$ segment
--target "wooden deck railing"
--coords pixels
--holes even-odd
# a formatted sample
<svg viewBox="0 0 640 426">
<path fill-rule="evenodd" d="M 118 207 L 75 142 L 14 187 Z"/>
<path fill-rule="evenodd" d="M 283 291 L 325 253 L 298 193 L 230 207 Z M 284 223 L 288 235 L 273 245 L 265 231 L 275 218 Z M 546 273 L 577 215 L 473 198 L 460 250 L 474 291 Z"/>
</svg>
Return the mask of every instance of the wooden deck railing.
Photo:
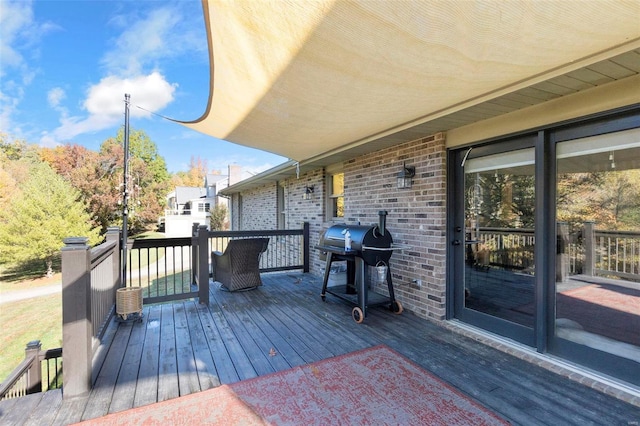
<svg viewBox="0 0 640 426">
<path fill-rule="evenodd" d="M 260 271 L 267 272 L 301 269 L 305 272 L 309 272 L 310 259 L 309 248 L 309 224 L 305 222 L 302 229 L 292 230 L 263 230 L 241 231 L 207 231 L 206 226 L 194 223 L 192 230 L 194 235 L 193 258 L 193 282 L 198 288 L 200 302 L 209 304 L 209 296 L 210 258 L 212 251 L 224 251 L 229 240 L 235 238 L 245 238 L 268 237 L 270 241 L 266 252 L 261 256 Z"/>
<path fill-rule="evenodd" d="M 593 222 L 587 222 L 584 227 L 583 236 L 585 248 L 584 273 L 588 275 L 598 275 L 616 277 L 638 281 L 640 277 L 640 232 L 605 230 L 597 230 Z"/>
<path fill-rule="evenodd" d="M 87 237 L 76 237 L 64 239 L 65 245 L 62 250 L 62 306 L 63 328 L 63 348 L 74 348 L 63 352 L 63 361 L 65 372 L 63 394 L 65 398 L 87 395 L 93 382 L 92 371 L 93 357 L 108 323 L 114 313 L 116 290 L 121 286 L 119 228 L 109 228 L 106 238 L 106 242 L 94 248 L 89 248 Z"/>
<path fill-rule="evenodd" d="M 567 223 L 559 222 L 557 247 L 558 259 L 559 276 L 574 274 L 623 278 L 640 282 L 640 232 L 595 229 L 594 222 L 585 222 L 581 231 L 569 235 Z M 524 269 L 533 265 L 535 238 L 533 229 L 493 228 L 485 227 L 479 229 L 478 240 L 484 250 L 488 250 L 488 264 L 509 269 Z"/>
<path fill-rule="evenodd" d="M 309 225 L 305 223 L 302 229 L 286 230 L 222 231 L 208 231 L 206 226 L 194 223 L 192 229 L 192 237 L 139 239 L 128 241 L 128 256 L 126 276 L 126 286 L 137 286 L 142 288 L 143 303 L 154 303 L 198 297 L 202 303 L 208 303 L 211 251 L 223 251 L 230 239 L 243 238 L 266 237 L 270 239 L 268 248 L 261 258 L 260 267 L 261 272 L 268 272 L 301 269 L 305 272 L 309 272 Z"/>
<path fill-rule="evenodd" d="M 197 289 L 191 285 L 192 253 L 193 237 L 182 237 L 178 238 L 160 238 L 132 240 L 128 242 L 128 257 L 125 286 L 142 287 L 143 303 L 155 303 L 197 297 Z"/>
<path fill-rule="evenodd" d="M 72 350 L 57 349 L 41 353 L 40 348 L 31 352 L 2 385 L 0 396 L 15 397 L 42 390 L 39 360 L 55 359 L 55 386 L 60 386 L 58 358 L 62 357 L 65 368 L 63 395 L 65 399 L 88 394 L 95 379 L 92 364 L 97 348 L 108 324 L 115 312 L 116 292 L 123 282 L 127 286 L 138 286 L 143 288 L 143 303 L 150 303 L 198 297 L 200 303 L 209 304 L 210 252 L 224 249 L 230 238 L 270 237 L 269 250 L 262 256 L 260 267 L 263 272 L 301 269 L 305 272 L 309 272 L 309 225 L 305 223 L 302 230 L 230 231 L 208 231 L 205 226 L 194 225 L 194 233 L 192 237 L 135 240 L 128 242 L 128 266 L 126 271 L 121 270 L 120 232 L 119 228 L 109 228 L 105 243 L 93 248 L 88 247 L 88 239 L 83 237 L 66 238 L 62 253 L 62 280 L 63 346 Z"/>
<path fill-rule="evenodd" d="M 36 340 L 28 343 L 25 350 L 25 359 L 17 366 L 0 386 L 0 400 L 9 399 L 47 390 L 60 388 L 62 384 L 62 348 L 43 350 L 41 348 L 41 342 Z M 42 381 L 45 376 L 46 380 Z"/>
</svg>

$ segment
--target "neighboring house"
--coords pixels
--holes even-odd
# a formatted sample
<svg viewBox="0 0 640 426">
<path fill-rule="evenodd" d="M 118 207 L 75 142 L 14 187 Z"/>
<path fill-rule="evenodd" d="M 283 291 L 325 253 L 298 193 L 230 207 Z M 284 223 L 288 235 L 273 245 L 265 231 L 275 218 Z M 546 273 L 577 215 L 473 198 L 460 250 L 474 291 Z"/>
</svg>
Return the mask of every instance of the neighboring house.
<svg viewBox="0 0 640 426">
<path fill-rule="evenodd" d="M 192 230 L 192 225 L 194 222 L 209 225 L 210 209 L 215 203 L 215 197 L 209 197 L 207 194 L 207 189 L 203 187 L 176 187 L 175 190 L 167 195 L 167 204 L 168 208 L 165 211 L 164 217 L 160 218 L 160 228 L 168 237 L 191 236 Z"/>
<path fill-rule="evenodd" d="M 640 228 L 631 218 L 640 216 L 640 208 L 627 191 L 625 209 L 626 233 L 610 232 L 594 249 L 600 230 L 587 224 L 595 217 L 578 208 L 595 192 L 622 195 L 623 181 L 640 172 L 640 3 L 562 2 L 457 2 L 453 9 L 448 2 L 428 2 L 340 2 L 322 9 L 309 6 L 288 15 L 284 3 L 258 3 L 249 20 L 241 18 L 247 11 L 233 2 L 207 9 L 210 54 L 218 69 L 207 112 L 202 118 L 185 125 L 220 138 L 282 155 L 293 160 L 220 191 L 231 200 L 233 230 L 296 228 L 309 221 L 313 248 L 322 230 L 334 223 L 376 224 L 378 210 L 388 210 L 387 227 L 395 240 L 412 248 L 393 254 L 390 264 L 398 298 L 406 310 L 444 325 L 461 324 L 477 338 L 516 353 L 522 349 L 569 362 L 584 372 L 597 372 L 640 386 L 639 289 Z M 406 167 L 416 170 L 409 187 L 399 189 L 397 179 Z M 322 275 L 325 265 L 316 251 L 312 260 L 312 273 Z M 573 246 L 583 255 L 568 258 Z"/>
<path fill-rule="evenodd" d="M 239 182 L 243 177 L 241 165 L 229 165 L 229 174 L 225 175 L 219 174 L 206 174 L 203 187 L 178 187 L 167 195 L 167 208 L 163 217 L 159 219 L 160 228 L 168 237 L 191 236 L 193 222 L 210 226 L 211 209 L 218 205 L 222 205 L 229 210 L 229 198 L 220 195 L 221 190 L 228 187 L 230 182 Z"/>
</svg>

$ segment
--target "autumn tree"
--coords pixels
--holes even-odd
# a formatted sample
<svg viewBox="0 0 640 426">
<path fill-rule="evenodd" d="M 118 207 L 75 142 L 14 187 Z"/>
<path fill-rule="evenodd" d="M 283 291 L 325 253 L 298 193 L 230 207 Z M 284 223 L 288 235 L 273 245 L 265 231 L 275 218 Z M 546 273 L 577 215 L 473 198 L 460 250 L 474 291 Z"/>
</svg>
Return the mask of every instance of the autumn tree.
<svg viewBox="0 0 640 426">
<path fill-rule="evenodd" d="M 129 223 L 132 233 L 140 232 L 157 222 L 158 217 L 162 215 L 169 186 L 169 175 L 164 158 L 159 155 L 157 147 L 143 131 L 131 130 L 129 137 L 129 172 L 128 183 L 130 196 L 129 201 L 130 212 L 129 217 Z M 99 167 L 108 177 L 109 186 L 114 189 L 110 193 L 115 195 L 115 202 L 111 205 L 109 223 L 113 224 L 122 225 L 121 207 L 119 204 L 123 190 L 124 140 L 124 132 L 121 128 L 116 137 L 107 139 L 100 147 L 99 158 Z M 114 199 L 110 198 L 105 201 Z"/>
<path fill-rule="evenodd" d="M 0 249 L 2 262 L 17 265 L 30 263 L 35 261 L 40 262 L 44 271 L 50 276 L 53 272 L 53 261 L 58 256 L 63 245 L 64 238 L 72 236 L 87 236 L 91 245 L 98 243 L 100 230 L 93 229 L 90 218 L 81 199 L 81 194 L 44 162 L 34 162 L 24 159 L 19 161 L 21 166 L 29 170 L 29 176 L 20 186 L 20 192 L 12 199 L 7 208 L 0 211 Z"/>
<path fill-rule="evenodd" d="M 194 158 L 193 155 L 190 160 L 189 169 L 187 172 L 182 171 L 176 172 L 171 178 L 171 188 L 180 187 L 203 187 L 207 172 L 207 165 L 206 160 L 202 160 L 199 156 Z"/>
</svg>

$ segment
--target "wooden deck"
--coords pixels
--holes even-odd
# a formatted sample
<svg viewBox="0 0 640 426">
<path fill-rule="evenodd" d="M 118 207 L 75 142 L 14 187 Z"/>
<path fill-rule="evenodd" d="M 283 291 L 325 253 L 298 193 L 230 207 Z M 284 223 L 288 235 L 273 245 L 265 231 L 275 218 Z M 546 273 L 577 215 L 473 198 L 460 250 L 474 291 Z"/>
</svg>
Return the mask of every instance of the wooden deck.
<svg viewBox="0 0 640 426">
<path fill-rule="evenodd" d="M 379 344 L 386 344 L 514 424 L 531 425 L 544 424 L 551 425 L 568 424 L 631 425 L 640 423 L 640 408 L 521 360 L 408 313 L 396 315 L 381 307 L 370 308 L 364 324 L 356 324 L 351 318 L 351 306 L 329 294 L 324 304 L 320 298 L 321 280 L 307 273 L 264 274 L 265 286 L 249 292 L 227 293 L 212 285 L 210 306 L 201 306 L 194 300 L 145 306 L 143 322 L 128 324 L 112 324 L 107 336 L 110 341 L 90 397 L 63 402 L 60 390 L 0 402 L 0 424 L 63 425 L 200 391 L 225 383 L 230 383 L 282 370 Z"/>
</svg>

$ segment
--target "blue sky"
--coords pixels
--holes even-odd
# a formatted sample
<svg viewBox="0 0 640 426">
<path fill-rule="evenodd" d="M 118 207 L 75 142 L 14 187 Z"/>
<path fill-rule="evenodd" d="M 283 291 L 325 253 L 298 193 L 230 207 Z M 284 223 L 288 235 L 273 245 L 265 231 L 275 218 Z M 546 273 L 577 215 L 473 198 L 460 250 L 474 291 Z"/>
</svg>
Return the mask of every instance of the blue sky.
<svg viewBox="0 0 640 426">
<path fill-rule="evenodd" d="M 206 107 L 209 88 L 208 57 L 202 7 L 199 0 L 165 1 L 97 1 L 87 0 L 65 1 L 48 0 L 30 1 L 0 1 L 0 131 L 12 137 L 49 147 L 74 142 L 96 151 L 104 140 L 115 135 L 124 122 L 124 93 L 131 94 L 130 124 L 133 129 L 145 131 L 157 145 L 171 172 L 186 170 L 192 156 L 206 160 L 208 168 L 226 172 L 228 164 L 240 164 L 245 171 L 258 172 L 282 163 L 285 158 L 212 138 L 162 118 L 158 115 L 188 121 L 200 118 Z"/>
</svg>

